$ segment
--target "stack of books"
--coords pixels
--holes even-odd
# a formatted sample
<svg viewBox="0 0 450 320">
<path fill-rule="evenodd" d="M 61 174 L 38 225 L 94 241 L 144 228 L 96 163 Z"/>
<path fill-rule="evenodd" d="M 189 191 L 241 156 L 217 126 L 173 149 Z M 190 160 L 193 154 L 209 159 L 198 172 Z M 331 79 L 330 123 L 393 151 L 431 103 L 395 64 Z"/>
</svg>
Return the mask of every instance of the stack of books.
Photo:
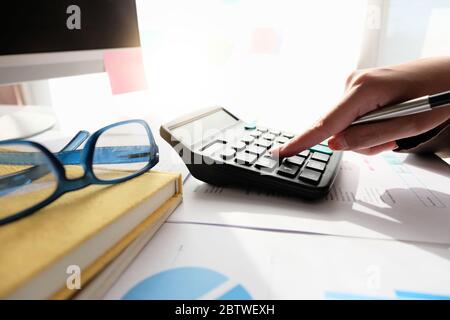
<svg viewBox="0 0 450 320">
<path fill-rule="evenodd" d="M 79 298 L 83 299 L 100 298 L 151 238 L 171 213 L 182 202 L 182 182 L 180 174 L 151 171 L 129 181 L 114 185 L 104 186 L 97 185 L 66 194 L 48 206 L 30 216 L 4 226 L 0 227 L 0 299 L 58 299 Z"/>
</svg>

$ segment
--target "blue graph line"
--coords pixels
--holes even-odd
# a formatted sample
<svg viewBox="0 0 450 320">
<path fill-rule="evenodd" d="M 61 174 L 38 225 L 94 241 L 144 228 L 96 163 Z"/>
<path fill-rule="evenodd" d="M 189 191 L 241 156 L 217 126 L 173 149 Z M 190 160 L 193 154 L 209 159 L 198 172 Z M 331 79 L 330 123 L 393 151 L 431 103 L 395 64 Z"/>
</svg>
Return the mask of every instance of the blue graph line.
<svg viewBox="0 0 450 320">
<path fill-rule="evenodd" d="M 450 300 L 450 296 L 431 294 L 415 292 L 397 290 L 395 291 L 397 298 L 402 299 L 412 299 L 431 300 Z"/>
<path fill-rule="evenodd" d="M 410 291 L 398 290 L 394 290 L 395 297 L 378 296 L 374 296 L 358 294 L 339 292 L 327 291 L 324 293 L 325 299 L 334 300 L 387 300 L 398 299 L 409 300 L 413 299 L 428 300 L 450 300 L 450 296 L 433 294 L 416 292 Z"/>
</svg>

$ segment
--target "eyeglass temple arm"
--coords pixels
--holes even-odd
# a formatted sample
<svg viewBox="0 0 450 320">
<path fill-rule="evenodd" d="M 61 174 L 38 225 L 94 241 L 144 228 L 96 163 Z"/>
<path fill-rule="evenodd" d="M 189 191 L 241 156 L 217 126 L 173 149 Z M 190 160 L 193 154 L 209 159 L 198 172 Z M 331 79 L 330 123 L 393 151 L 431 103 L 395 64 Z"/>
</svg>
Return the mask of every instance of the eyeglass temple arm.
<svg viewBox="0 0 450 320">
<path fill-rule="evenodd" d="M 75 150 L 80 146 L 81 146 L 84 141 L 86 141 L 87 138 L 89 138 L 90 134 L 88 131 L 79 131 L 66 146 L 65 146 L 58 152 L 70 151 Z"/>
<path fill-rule="evenodd" d="M 93 163 L 96 164 L 114 164 L 133 163 L 147 161 L 149 157 L 153 156 L 157 152 L 150 146 L 119 146 L 115 147 L 101 147 L 95 148 Z M 77 151 L 61 152 L 56 155 L 63 165 L 74 165 L 79 164 L 82 150 L 75 150 Z"/>
<path fill-rule="evenodd" d="M 48 166 L 36 164 L 36 162 L 30 161 L 33 153 L 8 153 L 0 154 L 0 164 L 23 165 L 35 165 L 34 167 L 9 175 L 0 178 L 0 190 L 8 188 L 22 186 L 40 178 L 49 173 Z M 150 156 L 156 156 L 159 149 L 155 146 L 127 146 L 125 147 L 101 147 L 95 149 L 94 164 L 112 164 L 133 163 L 137 162 L 148 161 Z M 73 150 L 69 151 L 63 151 L 56 154 L 57 158 L 65 165 L 75 165 L 80 163 L 81 150 Z"/>
<path fill-rule="evenodd" d="M 35 166 L 0 178 L 0 189 L 8 189 L 12 187 L 22 186 L 33 181 L 38 179 L 44 176 L 49 173 L 48 166 L 46 165 L 35 165 Z M 72 140 L 61 149 L 60 152 L 64 152 L 76 150 L 90 135 L 90 133 L 86 131 L 81 131 L 76 134 Z M 1 159 L 1 153 L 0 156 Z"/>
<path fill-rule="evenodd" d="M 28 171 L 24 173 L 25 172 L 16 173 L 1 177 L 0 180 L 0 196 L 4 191 L 8 192 L 9 191 L 14 191 L 11 188 L 23 186 L 32 182 L 37 179 L 41 178 L 49 173 L 49 170 L 47 166 L 41 166 L 36 166 L 32 168 L 28 169 Z"/>
<path fill-rule="evenodd" d="M 94 164 L 109 164 L 130 163 L 141 162 L 156 154 L 158 148 L 150 146 L 121 146 L 119 147 L 100 147 L 95 149 L 94 158 L 93 160 Z M 10 152 L 6 153 L 0 153 L 0 164 L 21 165 L 40 165 L 32 158 L 35 153 L 23 152 Z M 73 150 L 69 151 L 64 151 L 56 153 L 55 156 L 60 160 L 63 165 L 75 165 L 80 164 L 81 158 L 82 150 Z"/>
</svg>

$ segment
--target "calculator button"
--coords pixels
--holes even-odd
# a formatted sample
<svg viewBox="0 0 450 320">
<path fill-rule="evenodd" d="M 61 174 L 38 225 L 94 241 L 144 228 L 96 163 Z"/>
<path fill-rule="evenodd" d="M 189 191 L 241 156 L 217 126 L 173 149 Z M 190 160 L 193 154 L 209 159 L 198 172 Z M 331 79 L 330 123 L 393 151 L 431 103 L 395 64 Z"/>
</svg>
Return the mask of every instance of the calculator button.
<svg viewBox="0 0 450 320">
<path fill-rule="evenodd" d="M 267 169 L 272 170 L 278 163 L 279 162 L 275 160 L 267 157 L 262 157 L 255 163 L 255 167 L 261 169 Z"/>
<path fill-rule="evenodd" d="M 328 162 L 328 161 L 330 157 L 329 155 L 322 153 L 318 152 L 314 152 L 311 158 L 312 159 L 324 162 Z"/>
<path fill-rule="evenodd" d="M 243 152 L 236 154 L 235 162 L 239 164 L 247 165 L 251 165 L 256 161 L 257 157 L 256 155 L 244 152 Z"/>
<path fill-rule="evenodd" d="M 253 131 L 255 132 L 250 133 L 250 137 L 251 136 L 255 138 L 259 138 L 260 137 L 262 133 L 258 130 Z"/>
<path fill-rule="evenodd" d="M 319 171 L 324 171 L 326 164 L 322 162 L 313 160 L 310 160 L 306 165 L 307 168 L 313 169 Z"/>
<path fill-rule="evenodd" d="M 274 129 L 270 130 L 269 129 L 269 133 L 270 133 L 276 136 L 280 135 L 282 133 L 278 130 L 272 130 Z"/>
<path fill-rule="evenodd" d="M 270 148 L 272 146 L 272 142 L 267 140 L 261 139 L 260 139 L 255 142 L 255 143 L 258 147 L 259 146 L 266 148 Z"/>
<path fill-rule="evenodd" d="M 324 153 L 330 155 L 334 152 L 329 148 L 329 147 L 321 145 L 317 145 L 310 148 L 311 151 Z"/>
<path fill-rule="evenodd" d="M 267 131 L 269 130 L 265 127 L 258 127 L 258 130 L 262 132 L 263 133 L 269 132 Z"/>
<path fill-rule="evenodd" d="M 224 145 L 222 141 L 221 140 L 217 140 L 203 148 L 200 149 L 201 152 L 206 155 L 211 155 L 218 152 L 219 151 L 224 148 Z"/>
<path fill-rule="evenodd" d="M 254 140 L 254 138 L 250 136 L 245 136 L 241 138 L 241 141 L 245 143 L 245 144 L 249 144 L 253 142 Z"/>
<path fill-rule="evenodd" d="M 318 183 L 321 177 L 321 173 L 313 170 L 308 169 L 304 169 L 299 176 L 299 179 L 303 180 L 316 184 Z"/>
<path fill-rule="evenodd" d="M 225 160 L 229 160 L 233 158 L 235 156 L 236 152 L 234 149 L 230 148 L 226 148 L 219 153 L 219 154 L 221 158 Z"/>
<path fill-rule="evenodd" d="M 240 151 L 244 149 L 246 146 L 246 144 L 245 143 L 241 141 L 236 141 L 238 142 L 234 142 L 231 146 L 231 148 L 235 149 L 236 151 Z"/>
<path fill-rule="evenodd" d="M 305 157 L 305 158 L 309 156 L 310 152 L 309 150 L 305 150 L 303 151 L 298 154 L 298 156 Z"/>
<path fill-rule="evenodd" d="M 294 157 L 287 158 L 286 157 L 285 162 L 292 163 L 290 164 L 295 164 L 299 166 L 302 166 L 305 160 L 304 158 L 296 156 L 292 156 Z"/>
<path fill-rule="evenodd" d="M 298 172 L 300 168 L 296 165 L 289 163 L 283 163 L 279 168 L 277 172 L 278 175 L 281 175 L 287 177 L 294 178 Z"/>
<path fill-rule="evenodd" d="M 274 135 L 270 133 L 266 133 L 261 136 L 264 139 L 269 140 L 271 141 L 275 139 L 275 135 Z"/>
<path fill-rule="evenodd" d="M 282 135 L 283 136 L 290 139 L 294 137 L 294 134 L 283 132 Z"/>
<path fill-rule="evenodd" d="M 254 154 L 258 156 L 261 156 L 266 150 L 266 148 L 254 145 L 250 145 L 245 151 L 249 153 Z"/>
<path fill-rule="evenodd" d="M 287 143 L 289 140 L 288 138 L 284 137 L 278 137 L 275 141 L 276 143 L 283 144 Z"/>
<path fill-rule="evenodd" d="M 245 129 L 248 130 L 252 130 L 256 129 L 256 123 L 253 121 L 249 122 L 245 124 Z"/>
</svg>

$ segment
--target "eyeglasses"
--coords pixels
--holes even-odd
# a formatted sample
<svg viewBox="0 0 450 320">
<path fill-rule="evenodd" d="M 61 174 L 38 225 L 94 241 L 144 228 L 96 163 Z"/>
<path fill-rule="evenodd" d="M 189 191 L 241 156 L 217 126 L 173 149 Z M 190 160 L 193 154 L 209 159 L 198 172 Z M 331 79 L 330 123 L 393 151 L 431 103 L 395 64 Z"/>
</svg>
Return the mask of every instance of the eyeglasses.
<svg viewBox="0 0 450 320">
<path fill-rule="evenodd" d="M 0 226 L 28 216 L 47 205 L 66 193 L 86 187 L 93 184 L 100 185 L 115 184 L 129 180 L 138 176 L 149 170 L 159 162 L 159 152 L 148 124 L 142 120 L 129 120 L 107 126 L 90 135 L 87 131 L 80 131 L 61 151 L 54 154 L 40 144 L 32 141 L 14 140 L 0 142 Z M 76 149 L 86 142 L 81 150 Z"/>
</svg>

